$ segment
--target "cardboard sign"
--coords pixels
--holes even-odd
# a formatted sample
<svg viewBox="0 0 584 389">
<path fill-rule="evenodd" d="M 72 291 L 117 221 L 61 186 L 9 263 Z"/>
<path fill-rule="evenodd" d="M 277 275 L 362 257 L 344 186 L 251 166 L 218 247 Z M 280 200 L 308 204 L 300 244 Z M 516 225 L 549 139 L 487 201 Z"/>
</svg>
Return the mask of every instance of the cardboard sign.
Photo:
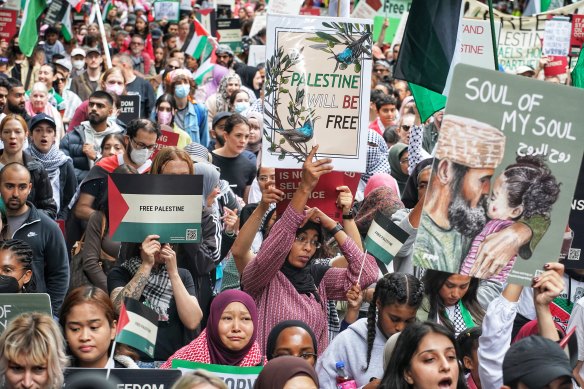
<svg viewBox="0 0 584 389">
<path fill-rule="evenodd" d="M 160 236 L 159 241 L 163 243 L 199 243 L 201 239 L 202 194 L 203 182 L 202 176 L 192 175 L 143 175 L 109 174 L 108 179 L 108 185 L 110 228 L 110 235 L 114 241 L 131 242 L 142 242 L 147 235 L 156 234 Z"/>
<path fill-rule="evenodd" d="M 582 249 L 584 249 L 584 162 L 583 160 L 573 199 L 571 203 L 571 209 L 568 227 L 565 231 L 563 241 L 562 252 L 567 253 L 563 262 L 566 268 L 571 268 L 584 269 L 584 255 L 582 255 Z"/>
<path fill-rule="evenodd" d="M 179 134 L 169 131 L 161 130 L 161 136 L 157 140 L 155 150 L 151 157 L 152 161 L 156 155 L 162 148 L 172 146 L 177 146 L 179 139 Z"/>
<path fill-rule="evenodd" d="M 330 217 L 338 221 L 342 221 L 342 211 L 336 205 L 336 201 L 338 194 L 336 188 L 340 186 L 348 186 L 353 194 L 356 193 L 360 178 L 360 174 L 353 173 L 331 172 L 321 177 L 318 183 L 314 189 L 307 203 L 308 207 L 316 207 L 326 214 Z M 277 213 L 282 214 L 285 210 L 290 202 L 294 193 L 300 184 L 301 180 L 301 170 L 297 169 L 276 169 L 276 187 L 284 192 L 284 199 L 277 204 Z"/>
<path fill-rule="evenodd" d="M 140 118 L 141 112 L 140 113 L 141 101 L 141 96 L 138 94 L 133 94 L 129 95 L 123 95 L 119 96 L 121 103 L 121 107 L 118 112 L 118 119 L 124 123 L 127 124 L 132 120 Z"/>
<path fill-rule="evenodd" d="M 52 316 L 51 305 L 49 295 L 45 293 L 18 293 L 14 294 L 10 293 L 0 294 L 0 335 L 5 329 L 10 321 L 22 313 L 35 312 L 43 313 Z"/>
<path fill-rule="evenodd" d="M 490 25 L 488 20 L 462 19 L 461 43 L 460 62 L 474 66 L 493 69 L 493 60 L 494 56 L 491 35 Z M 499 33 L 500 25 L 495 24 L 496 36 Z"/>
<path fill-rule="evenodd" d="M 255 36 L 261 29 L 266 27 L 267 19 L 267 15 L 265 14 L 261 14 L 263 15 L 256 15 L 254 18 L 251 29 L 249 35 L 251 37 Z"/>
<path fill-rule="evenodd" d="M 217 21 L 217 32 L 220 37 L 218 42 L 221 44 L 227 44 L 234 52 L 236 55 L 242 51 L 241 34 L 240 23 L 241 23 L 240 19 L 219 19 L 218 17 Z"/>
<path fill-rule="evenodd" d="M 178 369 L 184 373 L 195 370 L 200 369 L 208 371 L 221 378 L 230 389 L 246 388 L 253 388 L 255 382 L 263 367 L 244 367 L 209 364 L 200 363 L 183 360 L 172 360 L 172 369 Z"/>
<path fill-rule="evenodd" d="M 565 56 L 552 56 L 551 61 L 544 66 L 544 73 L 545 77 L 549 77 L 561 75 L 566 74 L 566 69 L 568 65 L 568 58 Z"/>
<path fill-rule="evenodd" d="M 154 10 L 155 20 L 158 21 L 164 20 L 171 21 L 179 21 L 180 8 L 181 4 L 178 0 L 167 0 L 159 1 L 161 0 L 154 2 Z"/>
<path fill-rule="evenodd" d="M 370 21 L 357 19 L 268 15 L 266 55 L 266 72 L 264 108 L 264 140 L 262 144 L 262 165 L 266 167 L 287 168 L 300 168 L 313 145 L 319 144 L 318 156 L 333 158 L 334 170 L 364 172 L 366 164 L 370 89 L 372 32 Z"/>
<path fill-rule="evenodd" d="M 172 386 L 182 375 L 181 371 L 169 369 L 140 369 L 116 368 L 110 370 L 110 379 L 117 381 L 118 388 L 125 389 L 170 389 Z M 108 369 L 90 368 L 66 368 L 64 372 L 65 382 L 65 387 L 75 379 L 76 381 L 82 376 L 95 376 L 106 377 L 108 373 Z"/>
<path fill-rule="evenodd" d="M 270 0 L 268 7 L 268 14 L 292 15 L 298 15 L 302 6 L 303 0 Z"/>
<path fill-rule="evenodd" d="M 66 12 L 69 4 L 64 0 L 53 0 L 47 9 L 46 14 L 44 21 L 48 24 L 53 26 L 59 23 L 61 23 Z"/>
<path fill-rule="evenodd" d="M 261 63 L 265 63 L 266 57 L 266 46 L 262 45 L 249 45 L 248 65 L 252 66 L 256 66 Z"/>
<path fill-rule="evenodd" d="M 12 10 L 0 9 L 0 40 L 10 41 L 15 34 L 17 30 L 16 23 L 18 11 Z"/>
<path fill-rule="evenodd" d="M 570 49 L 570 43 L 572 32 L 572 25 L 568 18 L 556 18 L 547 21 L 545 25 L 543 45 L 543 55 L 568 56 Z"/>
<path fill-rule="evenodd" d="M 558 257 L 564 236 L 582 157 L 582 138 L 584 134 L 584 124 L 581 120 L 581 106 L 572 102 L 584 100 L 584 90 L 459 64 L 455 69 L 453 82 L 435 152 L 440 167 L 452 169 L 454 176 L 450 183 L 430 177 L 413 256 L 414 265 L 448 272 L 483 276 L 494 260 L 500 270 L 492 279 L 530 286 L 533 277 L 542 271 L 544 263 Z M 497 236 L 519 241 L 518 248 L 504 244 L 497 245 Z M 482 251 L 481 243 L 489 236 L 491 243 L 488 253 Z M 515 203 L 510 188 L 516 193 L 529 194 L 522 197 L 520 203 Z M 531 235 L 516 234 L 524 224 L 530 229 Z"/>
</svg>

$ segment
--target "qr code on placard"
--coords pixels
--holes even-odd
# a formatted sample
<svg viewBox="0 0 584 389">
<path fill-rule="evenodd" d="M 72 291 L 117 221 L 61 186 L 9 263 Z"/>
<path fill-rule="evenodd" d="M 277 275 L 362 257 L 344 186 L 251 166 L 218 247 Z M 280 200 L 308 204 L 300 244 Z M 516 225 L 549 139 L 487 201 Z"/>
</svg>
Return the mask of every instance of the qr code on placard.
<svg viewBox="0 0 584 389">
<path fill-rule="evenodd" d="M 189 241 L 197 240 L 198 238 L 198 230 L 196 229 L 186 229 L 186 240 Z"/>
<path fill-rule="evenodd" d="M 568 256 L 568 260 L 578 260 L 580 259 L 581 249 L 577 248 L 570 248 Z"/>
<path fill-rule="evenodd" d="M 535 277 L 539 276 L 544 273 L 544 271 L 540 269 L 536 269 L 538 270 L 535 270 L 534 276 L 537 276 Z"/>
</svg>

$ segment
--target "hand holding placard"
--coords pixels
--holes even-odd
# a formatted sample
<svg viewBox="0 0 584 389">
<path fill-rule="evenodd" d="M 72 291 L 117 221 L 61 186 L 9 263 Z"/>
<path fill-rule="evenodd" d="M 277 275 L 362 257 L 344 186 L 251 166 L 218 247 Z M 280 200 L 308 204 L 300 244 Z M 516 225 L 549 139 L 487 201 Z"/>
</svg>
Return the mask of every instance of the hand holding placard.
<svg viewBox="0 0 584 389">
<path fill-rule="evenodd" d="M 141 254 L 142 264 L 152 267 L 155 265 L 155 255 L 159 252 L 161 248 L 161 243 L 157 240 L 161 237 L 157 235 L 148 235 L 144 240 L 141 246 Z"/>
<path fill-rule="evenodd" d="M 315 145 L 310 152 L 303 165 L 302 178 L 299 190 L 307 190 L 308 192 L 312 191 L 317 184 L 321 176 L 325 174 L 333 171 L 332 159 L 328 158 L 313 161 L 320 145 Z"/>
<path fill-rule="evenodd" d="M 347 186 L 341 186 L 336 188 L 337 191 L 339 191 L 337 199 L 336 204 L 338 208 L 342 209 L 343 214 L 348 214 L 352 208 L 353 202 L 353 196 L 349 187 Z"/>
</svg>

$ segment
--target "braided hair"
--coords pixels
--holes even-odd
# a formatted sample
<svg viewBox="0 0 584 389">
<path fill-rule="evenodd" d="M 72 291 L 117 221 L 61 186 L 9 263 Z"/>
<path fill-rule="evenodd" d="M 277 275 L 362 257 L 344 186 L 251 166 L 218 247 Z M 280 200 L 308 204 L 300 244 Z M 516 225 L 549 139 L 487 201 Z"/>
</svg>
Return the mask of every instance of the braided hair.
<svg viewBox="0 0 584 389">
<path fill-rule="evenodd" d="M 424 295 L 423 283 L 411 274 L 401 273 L 390 273 L 378 280 L 367 315 L 367 364 L 363 369 L 364 371 L 368 370 L 370 362 L 376 331 L 378 316 L 377 306 L 383 307 L 394 304 L 404 305 L 405 304 L 417 310 L 422 303 Z"/>
<path fill-rule="evenodd" d="M 10 240 L 0 241 L 0 251 L 5 250 L 10 251 L 15 258 L 22 266 L 26 273 L 29 269 L 32 273 L 32 263 L 34 255 L 32 250 L 29 244 L 21 240 L 17 239 L 8 239 Z M 23 291 L 34 292 L 34 277 L 31 277 L 30 281 L 25 285 L 23 287 Z"/>
</svg>

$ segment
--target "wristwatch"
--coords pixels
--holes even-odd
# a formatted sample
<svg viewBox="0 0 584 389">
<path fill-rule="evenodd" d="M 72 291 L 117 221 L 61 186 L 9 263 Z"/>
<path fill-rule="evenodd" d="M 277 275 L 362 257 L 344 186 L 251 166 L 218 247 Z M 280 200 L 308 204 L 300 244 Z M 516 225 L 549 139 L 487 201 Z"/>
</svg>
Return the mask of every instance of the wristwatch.
<svg viewBox="0 0 584 389">
<path fill-rule="evenodd" d="M 353 210 L 351 209 L 348 214 L 345 215 L 345 214 L 342 215 L 342 219 L 345 220 L 350 220 L 354 219 L 354 217 Z"/>
<path fill-rule="evenodd" d="M 337 223 L 336 226 L 329 230 L 328 231 L 331 236 L 337 235 L 335 234 L 338 232 L 344 230 L 343 226 L 339 223 Z"/>
</svg>

